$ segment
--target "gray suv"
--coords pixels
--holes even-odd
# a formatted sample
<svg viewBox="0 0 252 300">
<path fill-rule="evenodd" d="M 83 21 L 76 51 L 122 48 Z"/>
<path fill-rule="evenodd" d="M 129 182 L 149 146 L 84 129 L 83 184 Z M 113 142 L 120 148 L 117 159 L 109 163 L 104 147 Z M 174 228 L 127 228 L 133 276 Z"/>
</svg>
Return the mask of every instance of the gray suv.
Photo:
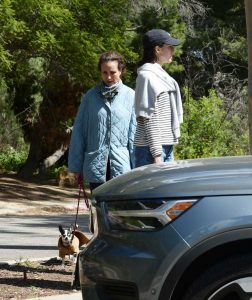
<svg viewBox="0 0 252 300">
<path fill-rule="evenodd" d="M 94 237 L 80 255 L 80 280 L 83 299 L 94 300 L 203 300 L 231 300 L 252 299 L 252 156 L 187 160 L 141 167 L 110 181 L 96 189 L 94 193 L 95 220 Z"/>
</svg>

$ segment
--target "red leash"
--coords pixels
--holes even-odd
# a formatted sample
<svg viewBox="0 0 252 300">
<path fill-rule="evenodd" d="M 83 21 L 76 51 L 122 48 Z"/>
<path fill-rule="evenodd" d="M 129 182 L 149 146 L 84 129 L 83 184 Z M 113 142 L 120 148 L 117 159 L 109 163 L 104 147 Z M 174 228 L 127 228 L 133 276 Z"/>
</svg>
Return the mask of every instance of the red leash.
<svg viewBox="0 0 252 300">
<path fill-rule="evenodd" d="M 81 175 L 79 175 L 77 179 L 78 186 L 79 190 L 78 199 L 76 215 L 75 220 L 74 228 L 72 234 L 73 234 L 72 236 L 71 243 L 75 234 L 77 224 L 77 220 L 79 212 L 79 208 L 81 196 L 81 193 L 83 193 L 83 196 L 85 204 L 88 210 L 90 206 L 87 194 L 86 193 L 83 183 L 83 179 Z"/>
<path fill-rule="evenodd" d="M 79 195 L 79 199 L 80 201 L 81 191 L 83 194 L 83 196 L 85 204 L 88 210 L 90 206 L 87 194 L 86 193 L 83 182 L 84 180 L 80 174 L 78 178 Z"/>
</svg>

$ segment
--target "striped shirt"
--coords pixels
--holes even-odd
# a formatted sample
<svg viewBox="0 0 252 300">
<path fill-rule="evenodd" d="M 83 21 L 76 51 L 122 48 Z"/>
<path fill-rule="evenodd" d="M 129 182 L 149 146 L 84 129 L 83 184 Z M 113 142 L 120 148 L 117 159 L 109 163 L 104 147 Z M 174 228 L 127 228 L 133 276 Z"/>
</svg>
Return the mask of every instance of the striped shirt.
<svg viewBox="0 0 252 300">
<path fill-rule="evenodd" d="M 170 97 L 168 92 L 162 92 L 157 98 L 154 112 L 150 118 L 138 117 L 137 121 L 137 125 L 134 143 L 135 146 L 150 146 L 150 151 L 153 157 L 158 156 L 162 154 L 162 145 L 170 145 L 177 144 L 179 140 L 174 137 L 172 127 L 172 114 L 170 102 Z"/>
</svg>

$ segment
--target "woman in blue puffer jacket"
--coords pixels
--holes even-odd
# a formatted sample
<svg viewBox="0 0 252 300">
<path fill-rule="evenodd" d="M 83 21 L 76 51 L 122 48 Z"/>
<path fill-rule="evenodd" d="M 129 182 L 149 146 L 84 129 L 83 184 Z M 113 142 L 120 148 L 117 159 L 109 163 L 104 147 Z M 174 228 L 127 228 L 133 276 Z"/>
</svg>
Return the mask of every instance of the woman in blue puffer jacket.
<svg viewBox="0 0 252 300">
<path fill-rule="evenodd" d="M 114 51 L 103 53 L 100 57 L 98 67 L 101 73 L 102 81 L 96 86 L 87 91 L 83 98 L 76 117 L 71 138 L 69 151 L 68 166 L 69 171 L 83 176 L 85 180 L 89 183 L 91 191 L 98 186 L 112 178 L 124 173 L 134 167 L 133 144 L 136 124 L 134 110 L 134 90 L 123 84 L 121 78 L 124 68 L 123 58 L 120 54 Z"/>
</svg>

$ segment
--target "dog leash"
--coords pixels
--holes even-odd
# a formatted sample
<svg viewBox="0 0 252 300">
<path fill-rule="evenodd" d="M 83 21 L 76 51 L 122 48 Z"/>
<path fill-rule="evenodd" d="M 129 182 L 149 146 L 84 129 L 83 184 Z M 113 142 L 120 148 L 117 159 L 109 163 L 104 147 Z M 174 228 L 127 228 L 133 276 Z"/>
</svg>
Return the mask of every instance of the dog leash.
<svg viewBox="0 0 252 300">
<path fill-rule="evenodd" d="M 79 196 L 79 200 L 80 199 L 81 191 L 83 194 L 83 196 L 86 207 L 89 209 L 90 206 L 87 194 L 85 190 L 83 182 L 84 182 L 84 180 L 82 176 L 80 174 L 78 177 Z"/>
<path fill-rule="evenodd" d="M 78 187 L 79 191 L 78 198 L 77 209 L 75 218 L 75 222 L 72 236 L 71 241 L 71 243 L 73 239 L 75 234 L 77 224 L 77 220 L 79 212 L 80 201 L 81 197 L 81 193 L 83 193 L 83 196 L 85 204 L 88 210 L 90 206 L 88 199 L 88 197 L 85 190 L 83 182 L 84 181 L 83 177 L 79 174 L 77 180 Z"/>
</svg>

